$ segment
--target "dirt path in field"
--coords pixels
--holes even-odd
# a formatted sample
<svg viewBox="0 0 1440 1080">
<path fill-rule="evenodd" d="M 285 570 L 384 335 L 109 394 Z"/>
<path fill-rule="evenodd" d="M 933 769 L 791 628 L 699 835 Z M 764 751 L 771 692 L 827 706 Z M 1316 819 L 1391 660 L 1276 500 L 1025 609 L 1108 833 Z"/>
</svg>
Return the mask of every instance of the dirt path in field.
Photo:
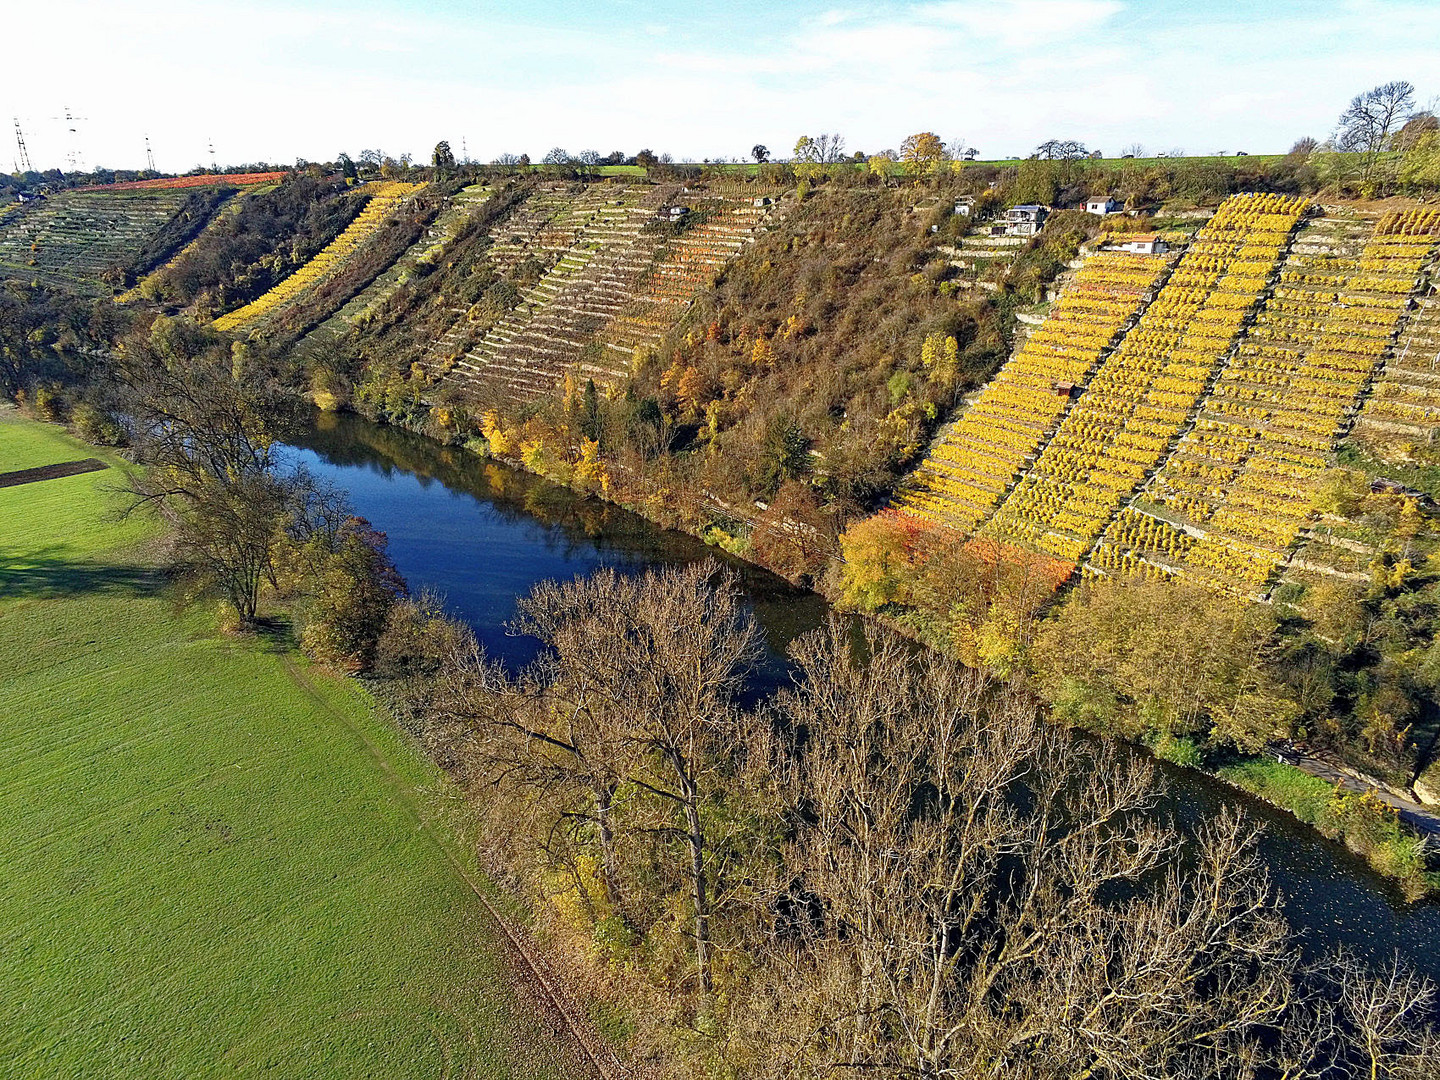
<svg viewBox="0 0 1440 1080">
<path fill-rule="evenodd" d="M 96 458 L 88 458 L 74 461 L 60 463 L 8 472 L 0 473 L 0 488 L 16 486 L 41 481 L 77 475 L 109 468 L 108 464 Z"/>
<path fill-rule="evenodd" d="M 488 899 L 479 883 L 459 860 L 444 837 L 437 832 L 423 813 L 409 786 L 396 773 L 383 752 L 341 711 L 335 708 L 317 689 L 307 673 L 287 654 L 281 658 L 286 672 L 309 698 L 353 734 L 366 748 L 374 760 L 391 780 L 405 806 L 416 822 L 482 904 L 503 938 L 511 955 L 511 968 L 515 977 L 530 993 L 538 1008 L 556 1028 L 567 1031 L 575 1051 L 575 1060 L 565 1064 L 579 1067 L 584 1073 L 571 1072 L 565 1075 L 588 1076 L 588 1080 L 618 1080 L 631 1075 L 591 1028 L 565 990 L 546 974 L 544 963 L 529 944 L 523 931 L 512 926 Z"/>
</svg>

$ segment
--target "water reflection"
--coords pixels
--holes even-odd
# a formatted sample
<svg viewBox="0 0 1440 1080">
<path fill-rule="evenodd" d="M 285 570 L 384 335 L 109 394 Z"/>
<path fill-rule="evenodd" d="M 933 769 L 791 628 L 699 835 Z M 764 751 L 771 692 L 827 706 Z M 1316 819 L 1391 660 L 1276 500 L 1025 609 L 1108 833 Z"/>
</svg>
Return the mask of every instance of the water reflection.
<svg viewBox="0 0 1440 1080">
<path fill-rule="evenodd" d="M 355 417 L 319 414 L 314 427 L 294 434 L 283 455 L 347 491 L 358 511 L 389 537 L 391 555 L 413 590 L 431 589 L 443 595 L 452 611 L 471 625 L 490 654 L 515 667 L 534 658 L 537 642 L 508 635 L 504 626 L 515 614 L 516 602 L 540 581 L 586 575 L 603 566 L 635 573 L 655 564 L 684 564 L 711 557 L 736 571 L 764 632 L 771 655 L 757 692 L 772 688 L 784 678 L 783 652 L 792 639 L 822 622 L 827 607 L 818 596 L 679 532 L 659 529 L 636 515 L 526 474 L 400 430 L 373 425 Z"/>
<path fill-rule="evenodd" d="M 587 574 L 604 566 L 635 572 L 652 565 L 717 558 L 737 571 L 772 651 L 756 693 L 764 693 L 784 681 L 783 651 L 792 639 L 823 621 L 827 605 L 817 596 L 677 532 L 663 530 L 630 513 L 430 440 L 347 416 L 320 415 L 312 428 L 295 435 L 285 453 L 348 492 L 359 512 L 389 536 L 391 555 L 413 589 L 429 588 L 444 594 L 453 612 L 468 621 L 491 654 L 516 667 L 534 658 L 537 642 L 507 635 L 503 625 L 513 617 L 517 600 L 539 581 Z M 1433 978 L 1440 979 L 1440 904 L 1405 905 L 1397 890 L 1345 850 L 1287 815 L 1195 773 L 1164 765 L 1171 792 L 1162 810 L 1193 829 L 1228 803 L 1241 802 L 1266 826 L 1261 850 L 1286 898 L 1288 913 L 1312 947 L 1343 944 L 1381 960 L 1398 950 Z"/>
</svg>

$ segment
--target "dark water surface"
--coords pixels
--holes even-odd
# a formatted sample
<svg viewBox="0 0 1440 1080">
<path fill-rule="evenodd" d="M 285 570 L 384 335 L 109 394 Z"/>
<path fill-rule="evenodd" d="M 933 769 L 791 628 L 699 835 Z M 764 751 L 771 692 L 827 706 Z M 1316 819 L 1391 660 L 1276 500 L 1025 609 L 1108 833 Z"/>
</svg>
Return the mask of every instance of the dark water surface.
<svg viewBox="0 0 1440 1080">
<path fill-rule="evenodd" d="M 542 580 L 573 578 L 606 566 L 632 572 L 651 566 L 717 558 L 737 571 L 772 652 L 759 692 L 784 681 L 783 649 L 794 637 L 821 624 L 828 609 L 823 600 L 751 565 L 729 558 L 685 534 L 663 530 L 634 515 L 457 449 L 349 416 L 320 415 L 311 428 L 295 435 L 285 454 L 348 493 L 357 511 L 389 536 L 391 556 L 413 590 L 430 589 L 443 594 L 452 612 L 467 621 L 490 653 L 516 667 L 534 658 L 537 642 L 505 633 L 519 598 Z M 1165 811 L 1192 826 L 1215 814 L 1223 804 L 1239 802 L 1266 826 L 1261 851 L 1285 897 L 1288 916 L 1313 945 L 1344 944 L 1375 959 L 1387 959 L 1397 950 L 1432 977 L 1440 980 L 1440 903 L 1405 904 L 1395 888 L 1346 851 L 1285 814 L 1193 772 L 1162 765 L 1171 789 Z"/>
</svg>

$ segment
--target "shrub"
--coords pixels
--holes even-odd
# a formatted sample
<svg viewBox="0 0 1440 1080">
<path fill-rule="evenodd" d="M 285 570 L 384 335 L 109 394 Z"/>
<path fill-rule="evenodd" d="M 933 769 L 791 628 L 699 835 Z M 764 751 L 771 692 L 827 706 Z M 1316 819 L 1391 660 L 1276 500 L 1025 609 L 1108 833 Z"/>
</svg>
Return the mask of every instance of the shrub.
<svg viewBox="0 0 1440 1080">
<path fill-rule="evenodd" d="M 38 416 L 47 421 L 58 422 L 64 418 L 64 402 L 57 388 L 47 385 L 40 385 L 34 390 L 33 403 L 34 409 Z"/>
<path fill-rule="evenodd" d="M 115 416 L 88 402 L 81 402 L 72 409 L 71 420 L 79 436 L 88 442 L 97 445 L 118 446 L 126 443 L 124 431 Z"/>
<path fill-rule="evenodd" d="M 404 584 L 385 552 L 386 542 L 384 535 L 375 531 L 361 518 L 350 518 L 341 529 L 335 548 L 320 571 L 317 591 L 301 639 L 303 649 L 313 658 L 346 670 L 368 670 L 375 661 L 377 645 L 395 601 L 406 593 Z"/>
<path fill-rule="evenodd" d="M 1291 812 L 1300 820 L 1314 825 L 1329 838 L 1343 840 L 1352 851 L 1366 859 L 1376 871 L 1398 881 L 1407 898 L 1413 901 L 1440 887 L 1436 875 L 1427 873 L 1427 847 L 1424 840 L 1402 828 L 1397 812 L 1372 792 L 1350 792 L 1286 763 L 1256 758 L 1221 769 L 1219 774 L 1231 783 Z"/>
<path fill-rule="evenodd" d="M 1182 736 L 1175 736 L 1169 733 L 1163 733 L 1151 745 L 1152 752 L 1161 759 L 1176 765 L 1193 768 L 1199 768 L 1203 761 L 1203 753 L 1194 739 Z"/>
</svg>

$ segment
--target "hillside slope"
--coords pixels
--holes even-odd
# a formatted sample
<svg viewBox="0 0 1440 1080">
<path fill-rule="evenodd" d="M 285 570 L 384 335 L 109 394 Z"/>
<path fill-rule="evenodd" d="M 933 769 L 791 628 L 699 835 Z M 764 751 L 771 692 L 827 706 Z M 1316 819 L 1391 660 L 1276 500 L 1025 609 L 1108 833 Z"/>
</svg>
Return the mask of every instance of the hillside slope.
<svg viewBox="0 0 1440 1080">
<path fill-rule="evenodd" d="M 1113 265 L 1093 255 L 1040 330 L 939 441 L 888 510 L 964 536 L 985 537 L 1024 562 L 1027 551 L 1059 581 L 1083 564 L 1087 572 L 1184 577 L 1213 587 L 1259 597 L 1273 585 L 1303 533 L 1320 477 L 1361 405 L 1376 412 L 1403 397 L 1386 387 L 1414 375 L 1406 360 L 1428 343 L 1430 301 L 1415 298 L 1428 288 L 1440 219 L 1425 209 L 1366 215 L 1340 209 L 1327 213 L 1293 198 L 1235 196 L 1203 227 L 1149 305 L 1111 303 L 1110 319 L 1097 322 L 1091 282 Z M 1381 392 L 1368 393 L 1377 374 Z"/>
<path fill-rule="evenodd" d="M 67 191 L 24 206 L 0 222 L 0 278 L 44 281 L 87 295 L 108 295 L 113 291 L 106 281 L 106 276 L 133 261 L 188 200 L 185 190 L 159 189 L 121 192 L 95 191 Z"/>
</svg>

